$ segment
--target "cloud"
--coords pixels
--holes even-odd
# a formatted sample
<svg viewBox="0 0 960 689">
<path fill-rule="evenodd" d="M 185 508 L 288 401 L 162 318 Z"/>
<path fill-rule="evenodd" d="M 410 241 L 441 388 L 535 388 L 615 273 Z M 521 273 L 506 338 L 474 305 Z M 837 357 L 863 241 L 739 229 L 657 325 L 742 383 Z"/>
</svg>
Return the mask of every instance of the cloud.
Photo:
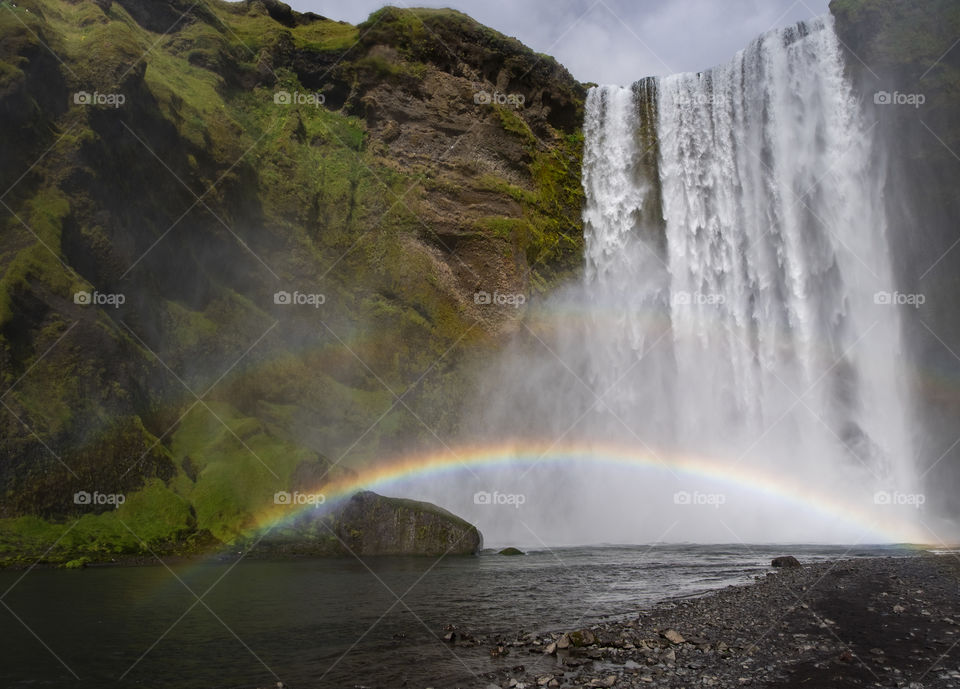
<svg viewBox="0 0 960 689">
<path fill-rule="evenodd" d="M 644 76 L 703 70 L 726 61 L 758 35 L 770 29 L 826 13 L 829 0 L 420 0 L 409 6 L 452 7 L 501 32 L 515 37 L 536 51 L 553 55 L 581 81 L 626 84 Z M 380 0 L 286 0 L 296 10 L 314 12 L 333 19 L 358 23 L 385 3 Z M 396 6 L 408 6 L 400 0 L 395 1 Z"/>
</svg>

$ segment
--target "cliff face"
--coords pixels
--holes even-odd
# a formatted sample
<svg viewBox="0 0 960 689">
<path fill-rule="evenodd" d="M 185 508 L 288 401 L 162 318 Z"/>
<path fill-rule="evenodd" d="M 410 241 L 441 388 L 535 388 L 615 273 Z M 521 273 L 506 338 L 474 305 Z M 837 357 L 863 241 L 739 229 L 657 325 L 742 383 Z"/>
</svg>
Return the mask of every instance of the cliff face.
<svg viewBox="0 0 960 689">
<path fill-rule="evenodd" d="M 847 62 L 870 122 L 876 122 L 874 135 L 883 142 L 887 155 L 876 163 L 887 171 L 885 201 L 890 222 L 889 235 L 901 292 L 923 295 L 923 304 L 906 310 L 905 337 L 917 366 L 911 379 L 919 408 L 915 431 L 921 454 L 921 471 L 926 472 L 927 508 L 955 514 L 955 488 L 960 482 L 960 447 L 955 446 L 960 415 L 960 394 L 951 382 L 960 378 L 960 321 L 955 304 L 960 284 L 960 233 L 956 224 L 960 214 L 960 99 L 960 47 L 954 44 L 960 32 L 960 4 L 946 0 L 915 3 L 908 0 L 833 0 L 830 8 L 836 19 L 836 31 L 848 49 Z"/>
<path fill-rule="evenodd" d="M 459 399 L 473 369 L 523 314 L 522 304 L 578 269 L 580 252 L 580 120 L 584 90 L 558 63 L 453 11 L 383 9 L 359 27 L 295 11 L 276 1 L 193 3 L 181 0 L 27 0 L 0 7 L 0 184 L 3 243 L 0 285 L 0 495 L 0 548 L 24 548 L 63 534 L 55 522 L 81 517 L 70 538 L 95 549 L 108 542 L 136 549 L 115 514 L 147 524 L 162 511 L 166 527 L 145 541 L 234 540 L 248 534 L 252 514 L 307 467 L 359 464 L 456 429 Z M 121 511 L 74 502 L 75 492 L 127 496 Z"/>
</svg>

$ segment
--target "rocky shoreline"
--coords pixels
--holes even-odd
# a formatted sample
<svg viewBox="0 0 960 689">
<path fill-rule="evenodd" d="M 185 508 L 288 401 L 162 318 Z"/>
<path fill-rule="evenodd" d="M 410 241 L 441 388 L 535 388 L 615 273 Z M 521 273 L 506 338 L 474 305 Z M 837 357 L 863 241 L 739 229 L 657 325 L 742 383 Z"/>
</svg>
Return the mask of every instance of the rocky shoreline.
<svg viewBox="0 0 960 689">
<path fill-rule="evenodd" d="M 698 598 L 669 600 L 642 611 L 632 619 L 599 623 L 545 634 L 521 633 L 513 639 L 476 636 L 451 626 L 444 630 L 444 638 L 454 649 L 489 645 L 492 669 L 481 678 L 487 689 L 529 689 L 537 687 L 810 687 L 818 689 L 867 686 L 918 689 L 960 686 L 960 556 L 927 554 L 910 557 L 843 560 L 773 570 L 750 585 L 730 587 Z"/>
</svg>

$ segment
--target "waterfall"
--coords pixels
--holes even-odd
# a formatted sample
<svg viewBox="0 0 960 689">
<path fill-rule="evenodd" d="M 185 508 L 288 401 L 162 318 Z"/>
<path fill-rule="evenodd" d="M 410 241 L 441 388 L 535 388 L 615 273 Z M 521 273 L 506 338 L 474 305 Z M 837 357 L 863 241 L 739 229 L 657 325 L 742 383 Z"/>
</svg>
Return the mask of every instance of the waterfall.
<svg viewBox="0 0 960 689">
<path fill-rule="evenodd" d="M 699 74 L 680 74 L 623 87 L 592 88 L 586 106 L 584 166 L 586 255 L 585 290 L 617 317 L 617 328 L 590 328 L 589 378 L 603 388 L 630 371 L 631 383 L 611 401 L 611 414 L 634 420 L 655 408 L 654 423 L 639 422 L 639 435 L 689 450 L 743 458 L 754 456 L 786 466 L 806 463 L 818 473 L 831 466 L 854 465 L 881 484 L 906 485 L 912 460 L 898 310 L 881 296 L 894 292 L 881 193 L 883 180 L 875 163 L 871 132 L 844 76 L 843 59 L 829 17 L 762 35 L 727 64 Z M 648 364 L 645 349 L 668 329 L 662 355 Z"/>
<path fill-rule="evenodd" d="M 602 86 L 589 89 L 585 108 L 583 169 L 585 262 L 583 277 L 529 310 L 515 339 L 496 365 L 485 371 L 468 416 L 474 445 L 515 440 L 517 463 L 473 477 L 464 488 L 525 494 L 523 511 L 466 510 L 493 540 L 550 543 L 651 542 L 659 540 L 836 542 L 921 540 L 911 435 L 912 421 L 896 298 L 882 197 L 882 149 L 848 82 L 830 17 L 763 34 L 726 64 L 705 72 L 643 79 L 628 87 Z"/>
</svg>

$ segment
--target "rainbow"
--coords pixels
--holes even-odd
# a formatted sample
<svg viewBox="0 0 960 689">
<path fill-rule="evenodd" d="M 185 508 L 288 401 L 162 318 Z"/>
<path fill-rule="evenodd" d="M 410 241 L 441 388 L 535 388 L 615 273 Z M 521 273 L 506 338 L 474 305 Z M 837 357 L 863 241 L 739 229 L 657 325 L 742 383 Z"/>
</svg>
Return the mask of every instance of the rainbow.
<svg viewBox="0 0 960 689">
<path fill-rule="evenodd" d="M 617 445 L 577 444 L 558 446 L 552 443 L 524 441 L 488 445 L 460 446 L 444 452 L 404 455 L 361 469 L 351 478 L 327 484 L 321 490 L 327 504 L 335 504 L 361 490 L 389 493 L 401 483 L 426 479 L 436 480 L 446 476 L 497 468 L 517 469 L 518 473 L 545 464 L 608 467 L 624 467 L 647 472 L 664 472 L 677 478 L 706 480 L 783 504 L 785 509 L 799 508 L 855 528 L 875 539 L 874 543 L 919 543 L 920 533 L 914 524 L 907 522 L 900 511 L 893 509 L 889 515 L 858 507 L 854 500 L 842 500 L 811 487 L 805 487 L 790 479 L 760 472 L 754 466 L 710 457 L 657 453 L 647 449 Z M 314 509 L 314 505 L 295 506 L 271 505 L 254 516 L 255 532 L 289 523 L 305 512 Z"/>
</svg>

